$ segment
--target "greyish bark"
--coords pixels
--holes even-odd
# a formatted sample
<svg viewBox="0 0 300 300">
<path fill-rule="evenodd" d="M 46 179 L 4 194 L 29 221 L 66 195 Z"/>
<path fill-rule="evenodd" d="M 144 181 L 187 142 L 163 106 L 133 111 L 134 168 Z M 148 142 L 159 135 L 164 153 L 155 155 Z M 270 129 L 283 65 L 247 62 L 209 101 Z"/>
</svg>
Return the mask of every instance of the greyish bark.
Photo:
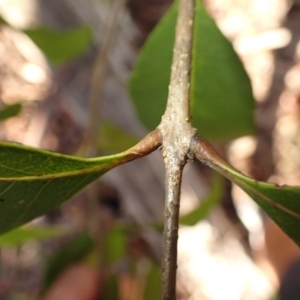
<svg viewBox="0 0 300 300">
<path fill-rule="evenodd" d="M 164 160 L 166 173 L 165 184 L 165 202 L 164 223 L 163 246 L 162 275 L 162 299 L 167 300 L 176 299 L 176 279 L 177 257 L 178 224 L 182 171 L 188 157 L 191 139 L 195 133 L 195 129 L 192 128 L 190 121 L 189 98 L 191 57 L 192 51 L 193 18 L 194 14 L 194 0 L 181 0 L 179 4 L 179 13 L 177 22 L 175 43 L 173 51 L 173 58 L 167 106 L 161 122 L 158 128 L 161 132 L 163 140 L 162 143 L 162 152 Z"/>
</svg>

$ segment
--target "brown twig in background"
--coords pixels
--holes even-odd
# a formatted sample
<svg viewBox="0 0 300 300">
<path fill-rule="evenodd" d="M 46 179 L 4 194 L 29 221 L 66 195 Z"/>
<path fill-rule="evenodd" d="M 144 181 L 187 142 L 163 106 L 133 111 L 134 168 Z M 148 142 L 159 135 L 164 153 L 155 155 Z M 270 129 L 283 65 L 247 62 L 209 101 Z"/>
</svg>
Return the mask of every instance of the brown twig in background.
<svg viewBox="0 0 300 300">
<path fill-rule="evenodd" d="M 89 158 L 98 155 L 99 124 L 99 105 L 102 95 L 109 62 L 109 52 L 111 51 L 118 29 L 118 19 L 123 7 L 125 3 L 125 0 L 114 0 L 111 6 L 111 11 L 109 15 L 107 24 L 105 29 L 101 45 L 95 62 L 91 80 L 91 85 L 89 99 L 89 124 L 83 146 L 83 150 Z M 97 185 L 93 184 L 87 189 L 88 205 L 88 215 L 89 223 L 88 225 L 90 233 L 95 237 L 98 265 L 101 276 L 102 283 L 106 285 L 108 269 L 107 260 L 106 240 L 110 229 L 110 218 L 100 206 L 99 203 L 99 193 Z M 105 289 L 99 297 L 105 297 Z"/>
<path fill-rule="evenodd" d="M 101 97 L 103 90 L 105 78 L 107 75 L 107 71 L 109 59 L 109 53 L 111 50 L 116 37 L 116 33 L 118 30 L 118 18 L 121 11 L 125 4 L 125 0 L 115 0 L 113 2 L 111 11 L 108 22 L 106 27 L 101 45 L 101 48 L 96 59 L 92 76 L 90 93 L 89 106 L 89 112 L 90 122 L 87 134 L 87 139 L 88 144 L 92 144 L 93 147 L 95 147 L 97 143 L 99 127 L 99 101 Z"/>
</svg>

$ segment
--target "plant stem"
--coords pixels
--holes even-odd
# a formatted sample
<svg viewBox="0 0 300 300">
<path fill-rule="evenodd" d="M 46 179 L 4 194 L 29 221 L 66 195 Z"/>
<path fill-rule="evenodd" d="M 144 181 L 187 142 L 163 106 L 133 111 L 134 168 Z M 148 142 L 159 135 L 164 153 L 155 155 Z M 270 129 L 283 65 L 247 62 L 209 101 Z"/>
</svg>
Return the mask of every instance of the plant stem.
<svg viewBox="0 0 300 300">
<path fill-rule="evenodd" d="M 116 39 L 117 34 L 119 29 L 118 18 L 125 4 L 125 0 L 113 0 L 111 6 L 111 11 L 108 17 L 108 21 L 104 30 L 104 34 L 101 43 L 101 48 L 99 51 L 94 64 L 94 68 L 92 73 L 90 94 L 89 103 L 89 111 L 90 123 L 88 128 L 87 137 L 88 148 L 90 156 L 97 154 L 96 148 L 99 130 L 99 102 L 100 102 L 104 87 L 105 79 L 107 75 L 107 70 L 109 66 L 109 54 Z"/>
<path fill-rule="evenodd" d="M 177 258 L 178 223 L 179 216 L 180 198 L 180 191 L 182 174 L 182 170 L 185 162 L 183 162 L 180 167 L 178 164 L 166 164 L 166 178 L 165 191 L 166 193 L 164 219 L 163 247 L 162 276 L 162 299 L 167 300 L 176 299 L 176 280 Z"/>
<path fill-rule="evenodd" d="M 107 75 L 107 71 L 109 64 L 109 55 L 119 29 L 118 18 L 121 12 L 125 2 L 125 0 L 113 0 L 111 6 L 111 10 L 108 17 L 108 21 L 104 29 L 104 34 L 101 43 L 101 48 L 98 52 L 92 73 L 90 94 L 89 103 L 89 124 L 83 145 L 83 149 L 88 157 L 92 157 L 98 155 L 97 145 L 97 141 L 99 137 L 99 105 L 102 95 L 104 87 L 105 79 Z M 107 254 L 105 248 L 107 237 L 109 229 L 107 216 L 99 206 L 99 197 L 98 184 L 94 183 L 87 189 L 88 203 L 88 222 L 89 230 L 94 237 L 96 242 L 96 247 L 99 269 L 102 276 L 101 280 L 106 283 L 107 277 Z"/>
<path fill-rule="evenodd" d="M 195 132 L 190 123 L 189 95 L 190 79 L 190 70 L 192 49 L 194 5 L 194 0 L 180 0 L 179 7 L 179 13 L 177 22 L 175 43 L 173 53 L 173 58 L 167 106 L 161 122 L 158 128 L 161 132 L 163 139 L 163 155 L 166 172 L 165 186 L 166 192 L 164 219 L 163 249 L 162 272 L 162 299 L 167 300 L 172 300 L 176 299 L 176 280 L 177 258 L 178 222 L 182 171 L 187 159 L 189 153 L 191 140 Z"/>
</svg>

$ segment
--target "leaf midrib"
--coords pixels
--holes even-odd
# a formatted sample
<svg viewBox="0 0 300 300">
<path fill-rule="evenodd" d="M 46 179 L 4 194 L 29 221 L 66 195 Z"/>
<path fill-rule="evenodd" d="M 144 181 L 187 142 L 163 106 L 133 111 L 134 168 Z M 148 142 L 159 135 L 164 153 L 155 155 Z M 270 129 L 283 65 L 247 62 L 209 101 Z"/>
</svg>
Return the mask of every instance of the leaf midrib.
<svg viewBox="0 0 300 300">
<path fill-rule="evenodd" d="M 85 169 L 80 170 L 72 171 L 57 173 L 42 175 L 25 176 L 21 177 L 10 177 L 4 178 L 6 177 L 0 177 L 0 182 L 21 181 L 43 180 L 47 180 L 66 177 L 70 177 L 78 175 L 83 175 L 93 173 L 101 172 L 105 173 L 106 172 L 118 164 L 110 165 L 108 163 L 107 167 L 103 167 L 103 165 Z"/>
<path fill-rule="evenodd" d="M 256 189 L 242 181 L 239 177 L 251 182 L 255 180 L 252 180 L 252 179 L 245 176 L 240 173 L 236 172 L 232 169 L 226 168 L 228 172 L 232 175 L 230 179 L 243 189 L 245 190 L 272 206 L 282 211 L 295 218 L 300 220 L 300 214 L 297 213 L 277 202 L 273 200 L 267 196 L 263 194 Z"/>
</svg>

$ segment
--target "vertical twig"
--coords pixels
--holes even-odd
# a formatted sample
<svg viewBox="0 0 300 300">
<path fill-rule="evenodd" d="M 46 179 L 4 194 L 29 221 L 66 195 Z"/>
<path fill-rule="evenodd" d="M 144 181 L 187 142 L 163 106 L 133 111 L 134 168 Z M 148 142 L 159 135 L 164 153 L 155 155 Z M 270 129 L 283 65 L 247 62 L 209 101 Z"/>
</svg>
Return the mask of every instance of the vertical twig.
<svg viewBox="0 0 300 300">
<path fill-rule="evenodd" d="M 192 48 L 194 5 L 194 0 L 180 0 L 175 42 L 173 53 L 173 58 L 168 100 L 167 107 L 159 127 L 163 137 L 163 154 L 166 172 L 165 186 L 166 190 L 164 221 L 163 250 L 162 273 L 162 299 L 167 300 L 172 300 L 176 299 L 176 279 L 177 257 L 178 224 L 182 171 L 189 153 L 190 143 L 195 131 L 191 126 L 190 121 L 189 101 L 190 71 Z"/>
<path fill-rule="evenodd" d="M 98 137 L 99 119 L 99 102 L 103 91 L 105 78 L 107 75 L 107 70 L 109 62 L 109 53 L 111 50 L 112 46 L 116 39 L 116 36 L 118 32 L 118 17 L 124 6 L 126 0 L 114 0 L 111 6 L 111 10 L 108 21 L 104 29 L 104 34 L 99 52 L 96 58 L 92 75 L 90 94 L 89 103 L 89 112 L 90 122 L 87 134 L 87 142 L 94 147 L 96 146 Z M 90 150 L 94 156 L 95 154 L 95 150 Z"/>
<path fill-rule="evenodd" d="M 86 138 L 83 145 L 83 149 L 89 158 L 98 155 L 97 145 L 97 141 L 99 137 L 99 105 L 102 95 L 109 62 L 109 54 L 115 41 L 119 28 L 118 19 L 126 0 L 114 0 L 110 6 L 111 10 L 109 13 L 108 20 L 104 29 L 103 38 L 101 42 L 101 47 L 96 58 L 92 75 L 89 102 L 89 125 L 87 131 Z M 92 184 L 87 190 L 88 200 L 88 212 L 89 218 L 88 223 L 89 231 L 95 239 L 99 271 L 100 271 L 102 284 L 106 287 L 107 275 L 108 272 L 106 242 L 110 227 L 110 222 L 109 218 L 99 205 L 99 191 L 96 184 Z M 102 288 L 100 296 L 105 297 L 106 290 Z"/>
<path fill-rule="evenodd" d="M 166 192 L 164 219 L 163 249 L 162 274 L 162 299 L 167 300 L 176 299 L 176 280 L 177 258 L 178 223 L 179 214 L 180 198 L 180 190 L 182 174 L 182 170 L 185 162 L 182 162 L 181 167 L 180 164 L 174 164 L 166 165 L 166 182 L 165 186 Z"/>
</svg>

